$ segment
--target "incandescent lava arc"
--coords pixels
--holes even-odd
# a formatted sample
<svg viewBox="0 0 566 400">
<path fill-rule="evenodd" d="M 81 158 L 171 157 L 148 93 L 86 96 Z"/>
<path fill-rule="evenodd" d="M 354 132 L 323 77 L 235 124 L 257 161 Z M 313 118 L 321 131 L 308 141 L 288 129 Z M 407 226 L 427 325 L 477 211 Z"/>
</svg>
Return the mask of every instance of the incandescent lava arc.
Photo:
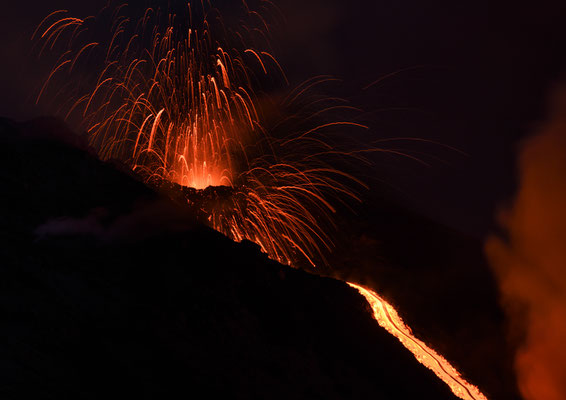
<svg viewBox="0 0 566 400">
<path fill-rule="evenodd" d="M 271 1 L 263 1 L 262 10 L 253 10 L 242 0 L 240 27 L 227 27 L 219 11 L 204 2 L 189 2 L 184 15 L 147 8 L 137 19 L 122 15 L 127 6 L 107 7 L 96 17 L 70 18 L 65 10 L 56 11 L 45 18 L 34 33 L 40 52 L 59 52 L 59 58 L 38 94 L 38 100 L 63 98 L 61 112 L 67 120 L 77 120 L 102 160 L 117 159 L 126 164 L 148 183 L 170 192 L 171 196 L 187 203 L 205 217 L 207 224 L 237 241 L 248 240 L 257 244 L 274 260 L 291 265 L 324 263 L 333 246 L 328 227 L 332 227 L 336 204 L 359 199 L 354 188 L 366 185 L 332 161 L 347 159 L 363 161 L 361 154 L 372 149 L 341 149 L 336 140 L 330 140 L 333 130 L 339 130 L 342 140 L 349 135 L 344 130 L 368 128 L 352 119 L 329 120 L 327 116 L 356 109 L 343 100 L 319 95 L 315 90 L 323 83 L 336 80 L 328 76 L 313 77 L 289 92 L 285 73 L 272 53 L 270 23 L 280 23 L 281 13 Z M 379 324 L 403 343 L 421 363 L 430 368 L 462 399 L 486 400 L 477 388 L 467 383 L 449 363 L 412 334 L 393 308 L 372 291 L 351 283 L 369 301 Z M 289 94 L 282 98 L 268 95 L 274 87 Z M 93 70 L 99 71 L 88 79 L 83 77 Z M 110 29 L 96 29 L 105 23 Z"/>
</svg>

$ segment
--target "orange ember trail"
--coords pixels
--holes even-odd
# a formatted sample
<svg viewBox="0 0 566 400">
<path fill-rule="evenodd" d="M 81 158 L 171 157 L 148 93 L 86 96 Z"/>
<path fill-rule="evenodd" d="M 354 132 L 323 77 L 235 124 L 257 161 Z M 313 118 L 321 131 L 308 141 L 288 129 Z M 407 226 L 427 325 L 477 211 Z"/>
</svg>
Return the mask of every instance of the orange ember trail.
<svg viewBox="0 0 566 400">
<path fill-rule="evenodd" d="M 316 267 L 316 263 L 328 264 L 326 257 L 334 247 L 328 228 L 334 228 L 335 202 L 361 201 L 353 187 L 366 187 L 362 182 L 340 168 L 345 159 L 365 163 L 361 153 L 376 151 L 408 156 L 393 149 L 343 149 L 340 144 L 351 129 L 369 129 L 341 115 L 347 110 L 358 110 L 342 99 L 320 96 L 318 86 L 336 79 L 324 75 L 311 78 L 293 90 L 283 99 L 268 96 L 266 90 L 283 80 L 288 84 L 283 68 L 271 53 L 268 22 L 241 0 L 241 27 L 235 31 L 226 27 L 219 11 L 206 6 L 207 2 L 189 1 L 186 10 L 178 15 L 149 8 L 138 18 L 133 20 L 121 14 L 122 5 L 113 12 L 107 7 L 97 17 L 69 18 L 66 10 L 55 11 L 41 22 L 32 38 L 37 38 L 40 54 L 52 51 L 61 55 L 41 88 L 36 101 L 46 98 L 51 103 L 61 103 L 60 111 L 67 120 L 76 121 L 89 136 L 89 141 L 102 160 L 121 160 L 147 182 L 159 187 L 164 181 L 196 189 L 218 186 L 230 188 L 230 195 L 214 203 L 208 214 L 208 225 L 236 241 L 251 240 L 273 259 L 287 265 Z M 446 360 L 413 336 L 394 309 L 374 292 L 349 282 L 367 299 L 379 324 L 403 343 L 421 363 L 431 369 L 462 399 L 487 399 L 477 388 L 467 383 Z M 276 25 L 280 13 L 275 5 L 266 0 L 263 7 Z M 104 21 L 112 27 L 109 32 L 95 28 Z M 193 23 L 195 12 L 203 17 L 199 22 Z M 63 88 L 53 91 L 58 81 Z M 332 133 L 339 130 L 339 141 Z"/>
<path fill-rule="evenodd" d="M 381 327 L 397 338 L 408 350 L 412 352 L 417 360 L 422 364 L 433 371 L 435 375 L 447 384 L 455 395 L 464 400 L 487 400 L 486 396 L 481 393 L 477 387 L 467 382 L 453 366 L 445 359 L 413 335 L 411 329 L 406 325 L 393 307 L 374 292 L 351 282 L 346 282 L 352 287 L 358 290 L 366 299 L 372 308 L 374 317 Z"/>
</svg>

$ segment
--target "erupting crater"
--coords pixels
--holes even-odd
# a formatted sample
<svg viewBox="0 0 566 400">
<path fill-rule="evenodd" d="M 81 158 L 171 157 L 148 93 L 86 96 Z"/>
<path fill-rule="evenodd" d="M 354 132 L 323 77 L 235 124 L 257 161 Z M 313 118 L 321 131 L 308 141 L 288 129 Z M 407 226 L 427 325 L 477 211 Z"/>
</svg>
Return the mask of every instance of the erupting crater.
<svg viewBox="0 0 566 400">
<path fill-rule="evenodd" d="M 275 99 L 265 99 L 265 87 L 288 78 L 270 50 L 268 20 L 242 1 L 242 26 L 235 31 L 227 29 L 220 13 L 201 2 L 189 2 L 187 18 L 148 8 L 137 21 L 120 14 L 123 5 L 114 11 L 105 8 L 111 29 L 108 37 L 98 38 L 92 26 L 104 17 L 70 18 L 63 9 L 50 14 L 40 25 L 35 34 L 44 50 L 61 50 L 61 55 L 38 96 L 38 102 L 60 74 L 67 71 L 66 84 L 76 72 L 80 81 L 85 71 L 99 70 L 90 84 L 62 85 L 70 91 L 64 112 L 66 119 L 78 119 L 102 160 L 117 159 L 126 163 L 149 184 L 157 187 L 179 202 L 186 203 L 202 221 L 236 241 L 248 240 L 257 244 L 271 258 L 284 264 L 298 266 L 298 260 L 314 268 L 317 262 L 328 264 L 327 258 L 333 247 L 330 233 L 337 204 L 360 199 L 352 186 L 366 186 L 331 160 L 349 158 L 359 162 L 364 151 L 338 150 L 338 141 L 329 139 L 331 129 L 368 128 L 351 120 L 325 120 L 327 113 L 355 109 L 342 100 L 313 93 L 316 86 L 335 79 L 327 76 L 314 77 L 295 88 L 273 108 L 286 110 L 279 121 L 267 126 L 273 112 L 266 103 L 276 103 Z M 421 363 L 430 368 L 462 399 L 486 400 L 479 390 L 466 382 L 448 362 L 415 337 L 390 305 L 373 292 L 350 282 L 369 301 L 379 324 L 403 343 Z M 267 0 L 263 6 L 274 19 L 280 14 L 276 6 Z M 284 133 L 278 136 L 273 133 L 284 126 Z M 98 69 L 88 60 L 100 60 Z M 203 15 L 198 24 L 196 15 Z"/>
</svg>

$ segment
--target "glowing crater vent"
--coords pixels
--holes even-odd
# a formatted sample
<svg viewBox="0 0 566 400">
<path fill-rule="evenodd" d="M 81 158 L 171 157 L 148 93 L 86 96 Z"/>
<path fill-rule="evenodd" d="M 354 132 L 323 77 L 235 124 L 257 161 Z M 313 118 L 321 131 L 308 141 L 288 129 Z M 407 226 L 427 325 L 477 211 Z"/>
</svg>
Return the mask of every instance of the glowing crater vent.
<svg viewBox="0 0 566 400">
<path fill-rule="evenodd" d="M 60 113 L 88 133 L 89 141 L 102 160 L 121 160 L 146 181 L 161 187 L 171 185 L 171 196 L 190 205 L 211 226 L 237 241 L 246 239 L 255 242 L 274 260 L 298 266 L 297 259 L 314 268 L 316 262 L 328 263 L 325 255 L 334 247 L 328 229 L 333 227 L 334 199 L 344 204 L 345 200 L 361 201 L 351 186 L 366 187 L 363 183 L 338 167 L 346 158 L 367 163 L 360 154 L 370 151 L 400 153 L 383 149 L 339 150 L 340 141 L 330 140 L 332 129 L 340 129 L 340 138 L 346 137 L 345 128 L 369 129 L 348 119 L 327 121 L 324 113 L 356 110 L 341 99 L 319 97 L 316 86 L 336 80 L 324 75 L 311 78 L 294 89 L 281 100 L 264 95 L 282 79 L 288 84 L 285 73 L 270 51 L 268 20 L 241 0 L 241 26 L 235 30 L 224 25 L 222 15 L 207 2 L 189 1 L 185 13 L 148 8 L 134 19 L 122 14 L 127 5 L 104 8 L 98 15 L 80 19 L 67 16 L 67 10 L 55 10 L 41 22 L 31 38 L 38 38 L 39 55 L 52 50 L 60 56 L 40 91 L 36 101 L 45 96 L 52 103 L 61 103 Z M 366 297 L 379 324 L 395 336 L 462 399 L 486 399 L 477 388 L 467 383 L 447 361 L 414 337 L 393 308 L 373 292 L 350 283 Z M 273 1 L 262 1 L 262 9 L 276 22 L 280 13 Z"/>
</svg>

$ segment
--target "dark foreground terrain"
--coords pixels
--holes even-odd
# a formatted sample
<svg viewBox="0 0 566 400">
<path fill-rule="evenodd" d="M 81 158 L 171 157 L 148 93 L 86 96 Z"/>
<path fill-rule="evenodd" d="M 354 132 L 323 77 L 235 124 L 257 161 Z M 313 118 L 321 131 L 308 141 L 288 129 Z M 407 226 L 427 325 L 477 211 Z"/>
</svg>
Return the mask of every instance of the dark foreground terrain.
<svg viewBox="0 0 566 400">
<path fill-rule="evenodd" d="M 0 395 L 2 399 L 29 398 L 39 399 L 168 398 L 351 399 L 454 399 L 447 387 L 413 359 L 412 355 L 375 323 L 363 298 L 342 282 L 285 267 L 271 261 L 252 243 L 235 243 L 198 223 L 192 210 L 148 189 L 123 167 L 98 161 L 81 140 L 55 119 L 42 119 L 20 124 L 5 120 L 0 121 L 0 184 L 3 188 L 0 221 Z M 367 254 L 352 261 L 359 267 L 351 272 L 355 279 L 362 273 Z M 392 291 L 403 305 L 411 307 L 401 291 Z M 386 285 L 396 275 L 380 269 Z M 338 254 L 341 258 L 342 276 L 348 257 Z M 408 315 L 419 315 L 419 308 L 415 305 Z M 452 350 L 456 358 L 466 350 Z M 400 274 L 407 273 L 400 259 Z M 442 321 L 442 311 L 432 321 Z M 486 364 L 487 376 L 493 375 Z M 434 328 L 424 334 L 435 334 Z"/>
</svg>

